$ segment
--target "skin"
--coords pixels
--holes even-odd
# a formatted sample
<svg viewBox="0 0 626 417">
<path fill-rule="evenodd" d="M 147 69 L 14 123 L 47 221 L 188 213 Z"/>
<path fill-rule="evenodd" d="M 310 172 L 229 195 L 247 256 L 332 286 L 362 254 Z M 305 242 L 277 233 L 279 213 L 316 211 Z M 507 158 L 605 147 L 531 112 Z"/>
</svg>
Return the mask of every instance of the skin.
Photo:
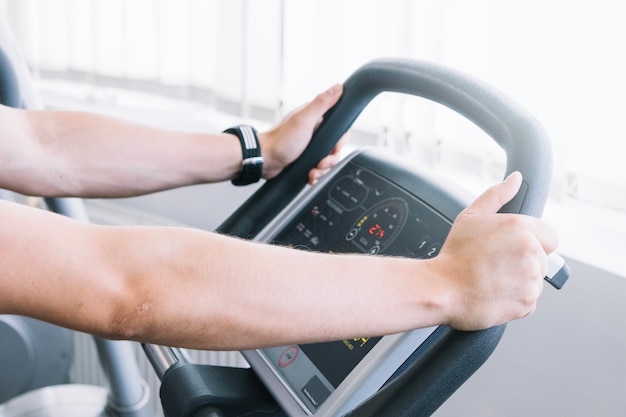
<svg viewBox="0 0 626 417">
<path fill-rule="evenodd" d="M 324 254 L 260 244 L 186 228 L 100 226 L 78 222 L 52 213 L 7 202 L 0 202 L 0 216 L 3 220 L 0 238 L 0 313 L 21 314 L 112 339 L 127 339 L 176 346 L 207 349 L 240 349 L 387 334 L 442 323 L 465 331 L 485 328 L 529 315 L 535 308 L 547 267 L 547 255 L 558 246 L 554 232 L 539 219 L 516 214 L 497 214 L 498 209 L 515 195 L 521 184 L 521 175 L 517 173 L 487 190 L 459 215 L 438 257 L 426 261 L 379 256 Z M 88 114 L 60 112 L 31 112 L 1 108 L 0 185 L 27 194 L 86 196 L 120 196 L 135 195 L 194 183 L 227 180 L 238 174 L 242 155 L 237 139 L 228 135 L 169 132 Z M 260 136 L 266 162 L 263 176 L 270 179 L 301 153 L 321 115 L 339 99 L 342 86 L 334 86 Z M 311 172 L 312 181 L 336 162 L 335 152 Z"/>
<path fill-rule="evenodd" d="M 140 125 L 96 114 L 62 111 L 26 111 L 0 106 L 0 125 L 4 127 L 0 133 L 0 187 L 17 191 L 28 195 L 98 197 L 127 197 L 194 184 L 224 181 L 236 177 L 241 168 L 241 146 L 235 135 L 198 132 L 178 132 Z M 308 143 L 313 130 L 326 110 L 336 103 L 342 92 L 342 85 L 335 85 L 304 106 L 289 115 L 273 129 L 259 134 L 259 140 L 265 162 L 262 176 L 266 179 L 272 178 L 300 155 Z M 312 182 L 336 163 L 343 141 L 309 173 Z"/>
</svg>

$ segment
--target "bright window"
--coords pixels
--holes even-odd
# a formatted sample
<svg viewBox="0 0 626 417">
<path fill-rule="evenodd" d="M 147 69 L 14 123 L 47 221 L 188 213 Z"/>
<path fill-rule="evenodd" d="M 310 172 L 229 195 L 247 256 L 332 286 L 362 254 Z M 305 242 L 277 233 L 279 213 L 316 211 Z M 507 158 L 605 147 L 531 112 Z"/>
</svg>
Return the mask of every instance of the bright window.
<svg viewBox="0 0 626 417">
<path fill-rule="evenodd" d="M 626 5 L 613 1 L 472 0 L 263 0 L 4 0 L 1 4 L 27 61 L 37 75 L 45 79 L 70 79 L 162 93 L 202 101 L 222 112 L 271 122 L 334 83 L 344 79 L 359 66 L 373 58 L 393 56 L 431 60 L 463 70 L 496 85 L 535 114 L 549 131 L 555 150 L 554 200 L 566 208 L 581 203 L 607 208 L 616 215 L 626 211 L 626 173 L 620 152 L 623 133 L 621 100 L 626 94 L 626 56 L 620 41 L 626 38 L 626 27 L 622 23 Z M 362 141 L 399 152 L 453 175 L 458 166 L 469 167 L 479 188 L 502 177 L 502 153 L 470 125 L 444 109 L 411 99 L 383 95 L 367 109 L 354 128 L 363 132 Z M 617 241 L 626 236 L 617 224 L 618 233 Z M 623 274 L 626 266 L 610 267 Z"/>
</svg>

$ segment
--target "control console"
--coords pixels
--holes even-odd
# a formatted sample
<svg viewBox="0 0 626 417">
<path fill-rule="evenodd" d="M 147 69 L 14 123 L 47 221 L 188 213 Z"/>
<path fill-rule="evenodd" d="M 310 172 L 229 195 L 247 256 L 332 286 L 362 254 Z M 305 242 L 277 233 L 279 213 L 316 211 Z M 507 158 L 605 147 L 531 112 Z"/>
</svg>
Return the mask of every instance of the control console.
<svg viewBox="0 0 626 417">
<path fill-rule="evenodd" d="M 467 195 L 452 187 L 456 192 L 442 192 L 440 179 L 435 181 L 416 172 L 414 168 L 404 169 L 401 162 L 378 155 L 373 151 L 363 151 L 348 157 L 334 172 L 293 204 L 258 236 L 257 240 L 283 245 L 299 250 L 309 250 L 331 253 L 360 253 L 374 255 L 387 255 L 417 258 L 429 258 L 437 255 L 450 229 L 453 219 L 469 200 Z M 244 352 L 246 358 L 271 390 L 283 407 L 291 416 L 318 415 L 330 416 L 343 414 L 380 389 L 432 334 L 436 328 L 426 328 L 402 334 L 382 337 L 363 337 L 332 342 L 287 346 Z"/>
</svg>

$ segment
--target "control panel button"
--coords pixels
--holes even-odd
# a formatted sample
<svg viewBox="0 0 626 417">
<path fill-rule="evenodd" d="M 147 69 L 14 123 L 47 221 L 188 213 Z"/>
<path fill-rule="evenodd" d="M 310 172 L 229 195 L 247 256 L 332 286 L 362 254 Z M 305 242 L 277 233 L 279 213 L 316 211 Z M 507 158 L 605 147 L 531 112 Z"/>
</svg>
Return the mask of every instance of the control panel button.
<svg viewBox="0 0 626 417">
<path fill-rule="evenodd" d="M 363 202 L 367 196 L 368 190 L 363 185 L 361 181 L 357 181 L 352 177 L 343 177 L 334 183 L 328 196 L 347 211 L 353 210 Z"/>
<path fill-rule="evenodd" d="M 289 347 L 283 352 L 279 358 L 278 363 L 279 367 L 286 367 L 290 365 L 294 362 L 297 357 L 299 353 L 299 350 L 298 346 L 294 345 Z"/>
<path fill-rule="evenodd" d="M 373 255 L 379 253 L 380 251 L 380 246 L 376 245 L 375 245 L 371 247 L 368 252 Z"/>
<path fill-rule="evenodd" d="M 356 228 L 351 228 L 346 235 L 346 240 L 349 241 L 353 240 L 358 234 L 359 230 Z"/>
<path fill-rule="evenodd" d="M 439 252 L 442 246 L 442 244 L 438 242 L 436 242 L 428 246 L 424 253 L 424 257 L 429 258 L 435 257 Z"/>
</svg>

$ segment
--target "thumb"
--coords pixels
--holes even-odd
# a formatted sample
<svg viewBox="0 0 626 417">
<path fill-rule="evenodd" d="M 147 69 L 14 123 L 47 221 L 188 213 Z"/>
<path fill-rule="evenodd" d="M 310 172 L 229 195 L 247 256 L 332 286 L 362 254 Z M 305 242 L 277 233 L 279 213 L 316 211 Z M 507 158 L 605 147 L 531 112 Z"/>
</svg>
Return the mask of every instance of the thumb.
<svg viewBox="0 0 626 417">
<path fill-rule="evenodd" d="M 499 209 L 513 198 L 519 190 L 522 182 L 522 176 L 520 172 L 517 171 L 510 174 L 504 181 L 493 186 L 488 189 L 479 196 L 464 210 L 466 213 L 485 214 L 496 213 Z"/>
<path fill-rule="evenodd" d="M 318 95 L 308 104 L 304 107 L 303 115 L 309 119 L 308 122 L 312 125 L 317 124 L 324 113 L 337 103 L 343 91 L 343 84 L 336 84 Z"/>
</svg>

